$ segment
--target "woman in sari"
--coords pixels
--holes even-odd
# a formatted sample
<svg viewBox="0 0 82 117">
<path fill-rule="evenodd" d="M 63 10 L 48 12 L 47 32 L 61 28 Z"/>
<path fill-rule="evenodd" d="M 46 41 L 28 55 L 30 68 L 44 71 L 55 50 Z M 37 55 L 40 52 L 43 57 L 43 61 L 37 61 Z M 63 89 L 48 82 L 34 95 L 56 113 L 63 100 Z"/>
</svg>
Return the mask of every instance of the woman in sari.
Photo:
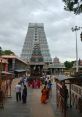
<svg viewBox="0 0 82 117">
<path fill-rule="evenodd" d="M 42 95 L 41 96 L 41 103 L 46 104 L 47 96 L 47 90 L 45 85 L 41 91 Z"/>
</svg>

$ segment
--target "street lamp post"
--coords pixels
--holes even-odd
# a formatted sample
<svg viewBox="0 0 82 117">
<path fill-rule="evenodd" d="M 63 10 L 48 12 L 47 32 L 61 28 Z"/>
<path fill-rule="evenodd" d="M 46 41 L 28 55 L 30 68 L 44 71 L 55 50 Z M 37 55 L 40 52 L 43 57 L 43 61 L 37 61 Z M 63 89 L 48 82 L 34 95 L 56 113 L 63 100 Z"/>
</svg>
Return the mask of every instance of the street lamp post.
<svg viewBox="0 0 82 117">
<path fill-rule="evenodd" d="M 81 29 L 82 27 L 74 26 L 76 27 L 72 27 L 72 31 L 74 32 L 75 30 L 76 40 L 76 73 L 78 73 L 78 49 L 77 45 L 78 47 L 77 42 L 77 31 Z"/>
</svg>

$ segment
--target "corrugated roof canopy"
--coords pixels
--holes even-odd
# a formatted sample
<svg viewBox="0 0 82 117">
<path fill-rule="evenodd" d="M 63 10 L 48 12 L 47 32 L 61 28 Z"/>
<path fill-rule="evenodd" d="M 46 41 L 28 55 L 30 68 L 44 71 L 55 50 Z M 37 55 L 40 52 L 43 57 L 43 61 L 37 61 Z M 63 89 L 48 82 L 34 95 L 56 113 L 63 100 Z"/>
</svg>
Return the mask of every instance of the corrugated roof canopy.
<svg viewBox="0 0 82 117">
<path fill-rule="evenodd" d="M 16 69 L 15 72 L 25 72 L 27 70 L 23 69 Z"/>
<path fill-rule="evenodd" d="M 82 84 L 82 78 L 78 77 L 65 77 L 60 75 L 60 76 L 56 78 L 55 77 L 56 81 L 62 82 L 66 82 L 68 84 L 69 83 L 73 84 L 74 83 L 75 84 L 80 83 L 78 84 Z"/>
</svg>

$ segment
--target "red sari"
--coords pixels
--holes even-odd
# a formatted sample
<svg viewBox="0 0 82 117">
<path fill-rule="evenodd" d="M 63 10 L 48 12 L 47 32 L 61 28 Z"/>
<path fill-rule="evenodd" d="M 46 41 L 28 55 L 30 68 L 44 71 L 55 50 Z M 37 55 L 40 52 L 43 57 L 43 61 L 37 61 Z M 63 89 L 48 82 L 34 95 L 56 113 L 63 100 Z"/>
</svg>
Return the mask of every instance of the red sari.
<svg viewBox="0 0 82 117">
<path fill-rule="evenodd" d="M 42 91 L 41 99 L 41 103 L 44 103 L 45 105 L 47 98 L 47 90 L 45 89 L 46 88 L 42 89 L 41 93 Z"/>
</svg>

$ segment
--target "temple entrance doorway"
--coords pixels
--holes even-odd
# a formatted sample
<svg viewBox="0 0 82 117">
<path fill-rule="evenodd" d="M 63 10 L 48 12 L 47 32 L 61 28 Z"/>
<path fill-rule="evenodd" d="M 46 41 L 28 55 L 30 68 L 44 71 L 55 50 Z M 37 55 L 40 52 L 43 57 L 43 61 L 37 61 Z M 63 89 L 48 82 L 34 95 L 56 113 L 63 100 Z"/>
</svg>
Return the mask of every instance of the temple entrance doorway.
<svg viewBox="0 0 82 117">
<path fill-rule="evenodd" d="M 42 75 L 43 69 L 43 65 L 31 65 L 30 68 L 30 74 L 31 78 L 35 79 L 39 79 Z"/>
</svg>

